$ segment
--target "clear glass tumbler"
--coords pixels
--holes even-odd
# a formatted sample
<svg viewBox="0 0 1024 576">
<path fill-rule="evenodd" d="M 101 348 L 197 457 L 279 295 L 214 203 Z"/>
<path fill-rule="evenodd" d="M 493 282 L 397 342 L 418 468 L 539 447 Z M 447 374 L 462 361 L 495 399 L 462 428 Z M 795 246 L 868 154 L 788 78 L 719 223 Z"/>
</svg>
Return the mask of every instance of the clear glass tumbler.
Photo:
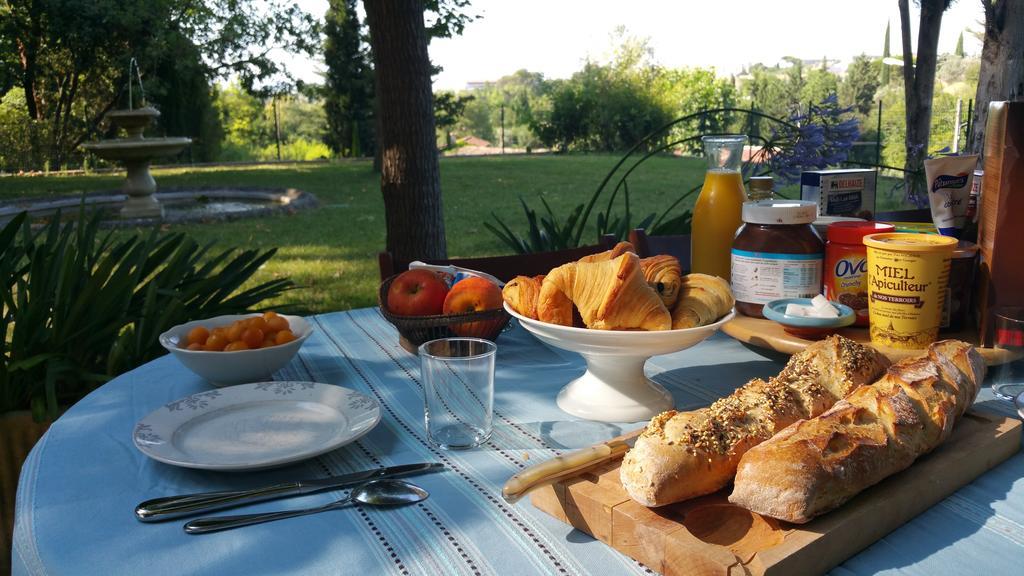
<svg viewBox="0 0 1024 576">
<path fill-rule="evenodd" d="M 423 385 L 426 433 L 431 442 L 446 450 L 469 449 L 480 445 L 488 440 L 492 431 L 493 400 L 496 345 L 490 341 L 474 338 L 446 338 L 423 343 L 419 349 L 421 364 L 421 378 Z"/>
<path fill-rule="evenodd" d="M 1018 403 L 1024 403 L 1024 338 L 1024 308 L 1009 307 L 995 310 L 995 337 L 994 348 L 1001 351 L 1008 356 L 1009 361 L 992 368 L 992 389 L 995 395 L 1003 399 L 1012 401 L 1016 398 L 1021 397 Z"/>
</svg>

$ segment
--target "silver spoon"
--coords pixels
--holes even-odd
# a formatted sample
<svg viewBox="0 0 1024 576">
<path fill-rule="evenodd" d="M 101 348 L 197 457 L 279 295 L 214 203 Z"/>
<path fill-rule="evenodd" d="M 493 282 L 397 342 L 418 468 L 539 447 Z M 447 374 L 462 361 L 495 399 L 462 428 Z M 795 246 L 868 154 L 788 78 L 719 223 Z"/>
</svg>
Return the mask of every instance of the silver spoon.
<svg viewBox="0 0 1024 576">
<path fill-rule="evenodd" d="M 392 479 L 385 479 L 368 482 L 355 488 L 344 498 L 322 506 L 304 509 L 264 513 L 199 518 L 184 524 L 184 531 L 189 534 L 200 534 L 224 530 L 287 518 L 317 513 L 342 507 L 354 501 L 373 506 L 394 506 L 410 504 L 422 501 L 429 497 L 429 493 L 421 487 L 405 481 Z"/>
</svg>

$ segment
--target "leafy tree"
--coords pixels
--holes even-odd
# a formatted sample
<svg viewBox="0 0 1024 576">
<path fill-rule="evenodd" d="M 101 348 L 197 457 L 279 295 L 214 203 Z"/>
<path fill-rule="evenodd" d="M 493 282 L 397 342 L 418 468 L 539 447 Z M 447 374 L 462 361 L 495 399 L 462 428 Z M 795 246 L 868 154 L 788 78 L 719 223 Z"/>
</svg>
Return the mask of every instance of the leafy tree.
<svg viewBox="0 0 1024 576">
<path fill-rule="evenodd" d="M 428 40 L 435 38 L 451 38 L 462 34 L 466 25 L 476 20 L 479 16 L 468 11 L 470 0 L 424 0 L 425 15 L 427 20 L 426 29 Z"/>
<path fill-rule="evenodd" d="M 492 82 L 488 82 L 472 91 L 473 99 L 467 103 L 464 113 L 452 130 L 456 135 L 472 135 L 497 144 L 499 137 L 499 132 L 504 125 L 505 146 L 520 147 L 535 147 L 541 143 L 529 126 L 539 111 L 549 110 L 548 103 L 544 100 L 545 84 L 542 74 L 521 70 Z M 504 113 L 504 124 L 502 124 L 502 113 Z"/>
<path fill-rule="evenodd" d="M 329 127 L 324 136 L 324 142 L 337 154 L 344 156 L 364 156 L 373 154 L 375 133 L 373 115 L 373 78 L 368 53 L 364 46 L 355 0 L 330 0 L 324 26 L 324 59 L 327 69 L 325 76 L 324 103 Z"/>
<path fill-rule="evenodd" d="M 658 72 L 634 61 L 625 67 L 616 61 L 606 66 L 589 62 L 568 81 L 553 83 L 549 95 L 552 106 L 547 118 L 538 115 L 531 125 L 544 144 L 562 149 L 591 150 L 621 150 L 629 147 L 651 132 L 665 124 L 672 118 L 672 113 L 664 104 L 656 89 L 658 85 Z"/>
<path fill-rule="evenodd" d="M 575 77 L 571 80 L 556 80 L 546 84 L 546 88 L 543 98 L 546 105 L 535 115 L 530 127 L 545 146 L 565 151 L 578 142 L 583 146 L 588 134 L 587 119 L 590 113 L 590 103 L 574 81 L 579 79 Z"/>
<path fill-rule="evenodd" d="M 738 97 L 736 89 L 731 81 L 717 77 L 713 69 L 688 68 L 676 70 L 662 70 L 659 79 L 661 85 L 656 88 L 664 97 L 665 104 L 671 116 L 677 118 L 707 110 L 732 107 L 736 105 Z M 675 126 L 670 136 L 675 140 L 692 135 L 698 131 L 704 133 L 721 133 L 729 131 L 732 118 L 726 113 L 703 115 L 697 120 Z M 688 151 L 697 152 L 700 146 L 700 142 L 694 142 Z"/>
<path fill-rule="evenodd" d="M 491 106 L 489 100 L 481 94 L 471 100 L 467 104 L 463 114 L 454 130 L 461 134 L 475 136 L 487 141 L 494 141 L 496 134 L 491 116 Z"/>
<path fill-rule="evenodd" d="M 465 95 L 459 96 L 452 92 L 444 92 L 434 95 L 434 108 L 435 124 L 437 129 L 444 132 L 445 140 L 444 148 L 447 148 L 451 142 L 451 128 L 457 124 L 464 112 L 468 103 L 476 99 L 471 95 Z"/>
<path fill-rule="evenodd" d="M 805 82 L 803 71 L 803 61 L 799 58 L 790 56 L 786 56 L 782 59 L 789 63 L 789 67 L 785 69 L 785 76 L 788 82 L 788 88 L 791 96 L 798 96 L 804 88 Z"/>
<path fill-rule="evenodd" d="M 191 161 L 208 162 L 219 158 L 223 137 L 223 132 L 214 103 L 214 94 L 211 89 L 207 72 L 202 64 L 200 51 L 191 40 L 181 35 L 172 35 L 164 57 L 154 64 L 150 81 L 146 83 L 146 96 L 161 112 L 157 131 L 160 135 L 171 136 L 186 135 L 192 137 L 192 143 L 188 150 Z"/>
<path fill-rule="evenodd" d="M 127 67 L 130 57 L 137 57 L 144 73 L 152 73 L 169 61 L 188 56 L 206 78 L 237 76 L 244 87 L 253 88 L 259 83 L 288 74 L 269 57 L 274 49 L 311 52 L 318 40 L 316 23 L 295 5 L 276 0 L 7 0 L 0 11 L 0 33 L 4 76 L 9 77 L 13 60 L 18 85 L 22 88 L 32 148 L 32 164 L 41 165 L 45 159 L 59 165 L 71 158 L 79 144 L 96 133 L 104 114 L 118 105 L 128 105 L 124 95 L 128 78 Z M 153 94 L 158 94 L 155 78 L 146 77 Z"/>
<path fill-rule="evenodd" d="M 837 94 L 839 85 L 839 79 L 836 74 L 823 69 L 816 68 L 808 71 L 799 94 L 800 102 L 805 104 L 821 102 L 831 95 Z"/>
<path fill-rule="evenodd" d="M 320 140 L 327 122 L 325 109 L 321 101 L 301 93 L 295 93 L 277 96 L 278 110 L 281 132 L 287 141 L 293 141 L 303 139 L 313 141 Z M 264 121 L 271 127 L 273 121 L 273 102 L 268 102 L 264 104 Z"/>
<path fill-rule="evenodd" d="M 20 167 L 31 165 L 32 153 L 30 147 L 26 145 L 30 140 L 29 121 L 25 113 L 26 106 L 24 91 L 19 87 L 12 87 L 0 100 L 0 170 L 14 170 Z"/>
<path fill-rule="evenodd" d="M 594 150 L 621 150 L 626 149 L 672 120 L 703 110 L 733 106 L 738 98 L 736 88 L 728 79 L 718 79 L 712 69 L 668 70 L 654 64 L 648 40 L 626 37 L 622 29 L 613 40 L 617 42 L 611 61 L 604 64 L 589 62 L 569 80 L 545 83 L 543 95 L 532 103 L 530 127 L 543 144 L 561 149 Z M 697 132 L 723 132 L 729 129 L 731 120 L 726 114 L 702 115 L 688 123 L 681 123 L 665 134 L 666 140 L 676 142 Z"/>
<path fill-rule="evenodd" d="M 263 116 L 263 102 L 236 82 L 216 90 L 216 107 L 225 136 L 220 159 L 232 161 L 255 159 L 255 149 L 270 143 L 270 130 Z"/>
<path fill-rule="evenodd" d="M 216 108 L 220 123 L 225 133 L 220 160 L 237 161 L 277 159 L 277 146 L 275 124 L 275 105 L 281 136 L 281 158 L 291 160 L 309 160 L 330 156 L 330 149 L 320 141 L 327 123 L 325 110 L 322 102 L 304 94 L 282 94 L 264 98 L 247 91 L 236 82 L 220 88 L 216 91 Z"/>
<path fill-rule="evenodd" d="M 904 106 L 905 98 L 903 87 L 896 84 L 879 91 L 879 98 L 882 103 L 882 131 L 883 139 L 882 164 L 899 168 L 906 164 L 906 138 L 907 129 Z M 958 94 L 948 93 L 944 90 L 935 90 L 930 108 L 934 111 L 930 118 L 929 132 L 930 138 L 925 154 L 934 154 L 951 145 L 954 128 L 955 107 Z"/>
<path fill-rule="evenodd" d="M 965 55 L 964 51 L 963 38 L 963 32 L 961 31 L 958 37 L 957 43 L 954 52 L 955 55 L 963 58 Z"/>
<path fill-rule="evenodd" d="M 777 117 L 788 117 L 799 100 L 793 92 L 780 68 L 776 67 L 769 68 L 761 64 L 755 64 L 750 69 L 751 78 L 742 87 L 743 96 L 755 109 Z"/>
<path fill-rule="evenodd" d="M 866 115 L 871 112 L 875 102 L 875 96 L 880 83 L 878 65 L 885 66 L 884 64 L 877 64 L 865 55 L 856 56 L 847 70 L 839 91 L 840 100 L 844 106 L 852 106 L 860 115 Z"/>
</svg>

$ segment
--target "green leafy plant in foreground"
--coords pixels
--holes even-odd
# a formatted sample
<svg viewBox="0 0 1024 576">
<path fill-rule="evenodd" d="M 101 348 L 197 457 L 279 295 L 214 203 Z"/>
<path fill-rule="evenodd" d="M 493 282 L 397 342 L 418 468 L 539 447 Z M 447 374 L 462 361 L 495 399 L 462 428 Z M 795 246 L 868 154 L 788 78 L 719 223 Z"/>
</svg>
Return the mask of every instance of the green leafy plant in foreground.
<svg viewBox="0 0 1024 576">
<path fill-rule="evenodd" d="M 193 319 L 248 311 L 266 299 L 275 297 L 294 287 L 289 279 L 272 280 L 244 290 L 239 289 L 276 251 L 228 249 L 215 253 L 180 233 L 161 235 L 155 230 L 145 235 L 117 236 L 99 231 L 100 214 L 68 224 L 62 223 L 59 214 L 37 231 L 32 228 L 23 213 L 0 230 L 0 279 L 5 285 L 0 318 L 0 327 L 5 335 L 0 352 L 0 413 L 29 408 L 37 420 L 56 418 L 59 408 L 69 405 L 106 380 L 164 353 L 156 337 L 171 326 Z"/>
</svg>

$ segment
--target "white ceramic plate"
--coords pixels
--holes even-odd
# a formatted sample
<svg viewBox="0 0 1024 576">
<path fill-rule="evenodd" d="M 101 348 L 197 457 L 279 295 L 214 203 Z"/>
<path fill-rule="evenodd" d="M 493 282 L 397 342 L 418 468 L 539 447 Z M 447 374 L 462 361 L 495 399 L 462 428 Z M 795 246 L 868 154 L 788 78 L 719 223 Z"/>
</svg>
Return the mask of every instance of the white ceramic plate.
<svg viewBox="0 0 1024 576">
<path fill-rule="evenodd" d="M 151 458 L 169 464 L 191 468 L 227 471 L 254 470 L 279 466 L 303 460 L 332 450 L 354 441 L 374 428 L 380 419 L 380 407 L 374 399 L 355 391 L 334 385 L 299 381 L 275 381 L 239 385 L 193 394 L 159 408 L 138 422 L 133 430 L 133 442 L 138 449 Z"/>
</svg>

